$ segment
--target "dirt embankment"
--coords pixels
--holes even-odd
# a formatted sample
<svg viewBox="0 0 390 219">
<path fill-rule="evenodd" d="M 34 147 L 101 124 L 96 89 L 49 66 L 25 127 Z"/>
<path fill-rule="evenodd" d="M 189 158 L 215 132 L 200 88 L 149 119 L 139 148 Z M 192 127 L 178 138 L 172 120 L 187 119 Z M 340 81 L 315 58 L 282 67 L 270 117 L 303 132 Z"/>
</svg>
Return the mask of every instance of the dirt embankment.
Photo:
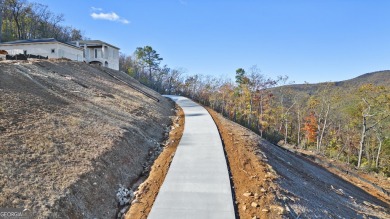
<svg viewBox="0 0 390 219">
<path fill-rule="evenodd" d="M 389 201 L 385 199 L 379 199 L 353 184 L 330 172 L 326 169 L 306 158 L 290 152 L 270 143 L 251 131 L 224 118 L 220 115 L 210 111 L 214 118 L 218 118 L 222 123 L 215 120 L 220 130 L 227 152 L 233 177 L 236 197 L 241 218 L 252 218 L 253 213 L 244 215 L 243 209 L 248 210 L 247 204 L 249 199 L 239 199 L 240 197 L 245 198 L 242 194 L 246 188 L 253 185 L 256 190 L 254 180 L 248 179 L 240 183 L 235 181 L 244 179 L 245 174 L 254 178 L 258 177 L 268 183 L 268 190 L 266 190 L 270 196 L 264 198 L 268 201 L 262 205 L 274 206 L 268 209 L 279 209 L 284 215 L 271 215 L 266 210 L 267 214 L 261 214 L 260 217 L 269 218 L 281 217 L 294 218 L 390 218 Z M 242 170 L 241 177 L 234 179 L 235 176 L 234 171 L 235 166 L 241 166 Z M 229 137 L 226 136 L 226 131 L 230 138 L 233 146 L 230 150 L 235 152 L 229 154 Z M 260 160 L 261 167 L 256 169 L 251 166 L 256 166 L 255 158 Z M 243 155 L 240 149 L 244 145 L 247 149 L 247 153 Z M 271 204 L 275 202 L 284 207 L 281 208 Z M 261 185 L 266 188 L 267 185 Z"/>
<path fill-rule="evenodd" d="M 162 149 L 161 143 L 167 138 L 169 128 L 175 115 L 174 104 L 153 91 L 146 88 L 124 73 L 100 67 L 95 67 L 84 63 L 72 62 L 36 61 L 38 62 L 22 62 L 0 63 L 0 207 L 28 208 L 36 218 L 111 218 L 116 215 L 118 207 L 116 192 L 120 185 L 129 187 L 145 174 L 145 168 L 152 158 L 160 153 Z M 141 92 L 147 93 L 161 101 L 157 102 Z M 136 86 L 137 90 L 128 86 Z"/>
<path fill-rule="evenodd" d="M 286 216 L 286 211 L 277 200 L 276 194 L 280 191 L 275 182 L 277 175 L 271 166 L 267 164 L 267 160 L 257 155 L 261 153 L 258 148 L 258 144 L 260 137 L 256 134 L 237 124 L 224 118 L 223 116 L 208 108 L 208 110 L 216 123 L 224 144 L 224 148 L 228 161 L 229 167 L 233 182 L 236 204 L 240 218 L 282 218 Z"/>
<path fill-rule="evenodd" d="M 251 218 L 255 215 L 261 218 L 285 217 L 292 218 L 390 218 L 389 201 L 386 197 L 382 196 L 375 197 L 355 185 L 330 172 L 325 168 L 308 159 L 281 148 L 270 143 L 251 131 L 226 119 L 210 110 L 211 114 L 216 122 L 224 142 L 232 173 L 239 213 L 241 218 Z M 269 211 L 262 212 L 259 216 L 252 210 L 258 210 L 247 206 L 254 200 L 245 198 L 249 193 L 253 194 L 251 187 L 260 194 L 262 190 L 258 191 L 257 178 L 267 183 L 259 186 L 265 189 L 267 196 L 260 198 L 267 200 L 263 203 L 260 202 L 260 210 L 264 205 L 266 210 L 279 209 L 272 216 Z M 256 158 L 261 161 L 256 163 Z M 245 176 L 251 176 L 245 180 Z M 374 191 L 372 195 L 378 195 Z M 280 207 L 273 203 L 279 203 Z"/>
<path fill-rule="evenodd" d="M 138 219 L 146 219 L 157 196 L 159 190 L 164 181 L 165 178 L 181 138 L 183 134 L 185 121 L 184 114 L 183 110 L 179 106 L 177 120 L 175 120 L 171 131 L 169 134 L 169 139 L 165 146 L 163 151 L 155 161 L 152 167 L 147 179 L 138 187 L 138 191 L 135 192 L 135 197 L 130 208 L 127 212 L 124 218 L 129 219 L 137 218 Z"/>
<path fill-rule="evenodd" d="M 390 204 L 390 179 L 375 173 L 368 173 L 363 170 L 356 169 L 345 163 L 335 160 L 330 159 L 320 154 L 310 151 L 295 147 L 291 145 L 285 145 L 280 146 L 292 152 L 302 156 L 320 165 L 325 168 L 329 171 L 337 175 L 343 179 L 355 185 L 381 200 Z"/>
<path fill-rule="evenodd" d="M 233 183 L 236 209 L 240 218 L 390 218 L 388 201 L 385 197 L 380 200 L 322 167 L 308 159 L 281 148 L 266 141 L 251 131 L 237 124 L 226 119 L 212 110 L 208 109 L 217 125 L 224 143 L 224 149 L 226 154 Z M 169 167 L 175 148 L 171 148 L 161 155 L 154 164 L 150 178 L 142 186 L 132 207 L 125 218 L 147 218 L 148 214 Z"/>
<path fill-rule="evenodd" d="M 268 158 L 268 162 L 276 171 L 280 176 L 277 182 L 282 191 L 278 196 L 289 209 L 293 217 L 308 218 L 390 218 L 389 204 L 375 197 L 353 184 L 332 173 L 323 167 L 306 158 L 274 145 L 261 139 L 259 147 Z"/>
<path fill-rule="evenodd" d="M 256 150 L 258 142 L 258 136 L 253 133 L 248 133 L 247 130 L 236 124 L 225 119 L 212 110 L 208 109 L 217 125 L 224 143 L 224 148 L 228 158 L 230 172 L 233 178 L 236 204 L 236 210 L 241 218 L 282 218 L 285 213 L 285 209 L 278 204 L 275 199 L 277 188 L 273 181 L 277 178 L 271 167 L 262 161 L 260 157 L 256 156 Z M 133 203 L 125 218 L 138 218 L 143 219 L 147 218 L 155 199 L 168 171 L 171 162 L 182 134 L 184 126 L 183 127 L 184 118 L 181 111 L 180 116 L 183 120 L 179 120 L 177 127 L 170 134 L 170 141 L 153 165 L 152 169 L 148 178 L 140 187 L 138 192 L 136 192 L 136 198 Z"/>
</svg>

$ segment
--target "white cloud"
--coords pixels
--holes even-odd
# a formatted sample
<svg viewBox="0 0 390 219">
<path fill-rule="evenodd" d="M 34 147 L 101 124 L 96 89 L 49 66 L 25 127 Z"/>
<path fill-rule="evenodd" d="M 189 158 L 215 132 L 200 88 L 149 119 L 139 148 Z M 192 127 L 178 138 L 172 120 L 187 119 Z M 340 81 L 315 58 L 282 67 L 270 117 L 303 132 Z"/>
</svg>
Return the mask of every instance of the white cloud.
<svg viewBox="0 0 390 219">
<path fill-rule="evenodd" d="M 97 13 L 93 12 L 91 15 L 92 18 L 96 20 L 106 20 L 118 22 L 125 24 L 129 24 L 130 22 L 126 19 L 122 18 L 114 12 L 108 13 L 102 13 L 104 12 Z"/>
<path fill-rule="evenodd" d="M 121 18 L 114 12 L 109 13 L 105 13 L 101 12 L 102 13 L 95 13 L 95 12 L 91 14 L 91 17 L 94 19 L 99 19 L 106 20 L 115 21 Z"/>
<path fill-rule="evenodd" d="M 94 6 L 91 7 L 92 11 L 103 11 L 103 9 L 102 8 L 92 7 Z"/>
</svg>

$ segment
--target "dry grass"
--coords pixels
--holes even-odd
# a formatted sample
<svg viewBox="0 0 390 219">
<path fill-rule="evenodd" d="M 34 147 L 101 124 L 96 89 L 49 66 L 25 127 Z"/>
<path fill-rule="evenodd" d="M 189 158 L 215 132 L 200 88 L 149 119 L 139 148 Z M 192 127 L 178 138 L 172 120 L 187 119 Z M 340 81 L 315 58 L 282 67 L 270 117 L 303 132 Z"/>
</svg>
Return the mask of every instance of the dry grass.
<svg viewBox="0 0 390 219">
<path fill-rule="evenodd" d="M 149 158 L 149 151 L 156 147 L 156 142 L 161 142 L 164 138 L 164 133 L 171 122 L 173 104 L 162 98 L 159 103 L 145 97 L 109 76 L 99 68 L 95 68 L 83 63 L 61 61 L 57 62 L 37 61 L 38 62 L 0 63 L 0 80 L 5 87 L 2 87 L 0 98 L 1 107 L 0 116 L 0 185 L 0 207 L 21 207 L 31 209 L 35 216 L 61 218 L 72 217 L 113 217 L 116 213 L 115 191 L 120 184 L 127 185 L 143 171 L 142 165 Z M 133 84 L 133 80 L 118 73 L 119 76 Z M 81 86 L 73 81 L 78 81 L 86 86 Z"/>
</svg>

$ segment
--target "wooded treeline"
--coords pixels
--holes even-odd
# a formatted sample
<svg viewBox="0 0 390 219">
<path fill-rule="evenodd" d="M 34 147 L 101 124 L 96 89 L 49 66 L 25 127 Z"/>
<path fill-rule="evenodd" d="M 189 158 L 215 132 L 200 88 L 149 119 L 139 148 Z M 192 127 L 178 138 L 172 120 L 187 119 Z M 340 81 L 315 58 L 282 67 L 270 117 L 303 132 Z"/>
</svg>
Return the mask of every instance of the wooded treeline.
<svg viewBox="0 0 390 219">
<path fill-rule="evenodd" d="M 64 20 L 64 16 L 61 14 L 56 14 L 49 10 L 48 6 L 23 0 L 0 0 L 0 42 L 4 42 L 24 39 L 47 38 L 54 38 L 60 41 L 65 42 L 76 40 L 81 40 L 83 37 L 81 30 L 68 26 L 60 25 Z"/>
<path fill-rule="evenodd" d="M 226 117 L 251 129 L 270 141 L 274 143 L 294 145 L 302 149 L 311 150 L 324 155 L 332 159 L 336 159 L 370 171 L 381 172 L 390 177 L 390 87 L 371 84 L 369 80 L 364 84 L 347 84 L 340 86 L 335 83 L 324 83 L 313 85 L 287 85 L 288 77 L 281 77 L 274 79 L 264 76 L 256 66 L 246 71 L 242 68 L 237 69 L 235 81 L 208 76 L 196 75 L 184 75 L 183 71 L 160 66 L 161 56 L 149 46 L 137 48 L 133 56 L 120 55 L 120 69 L 126 72 L 148 86 L 163 94 L 172 94 L 183 95 L 212 108 L 221 113 Z M 390 71 L 385 77 L 390 77 Z"/>
</svg>

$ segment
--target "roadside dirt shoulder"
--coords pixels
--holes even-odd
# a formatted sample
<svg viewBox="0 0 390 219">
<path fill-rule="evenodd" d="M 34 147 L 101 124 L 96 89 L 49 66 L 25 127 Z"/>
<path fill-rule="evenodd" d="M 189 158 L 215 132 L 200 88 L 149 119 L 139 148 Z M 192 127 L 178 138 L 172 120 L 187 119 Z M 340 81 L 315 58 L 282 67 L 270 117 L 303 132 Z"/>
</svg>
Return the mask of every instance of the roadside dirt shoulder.
<svg viewBox="0 0 390 219">
<path fill-rule="evenodd" d="M 277 178 L 275 171 L 264 161 L 257 154 L 262 153 L 258 150 L 259 136 L 237 124 L 226 119 L 223 116 L 208 108 L 207 109 L 217 125 L 224 144 L 225 153 L 226 153 L 233 181 L 237 209 L 240 218 L 282 218 L 285 210 L 276 200 L 276 194 L 278 187 L 274 182 Z"/>
<path fill-rule="evenodd" d="M 140 219 L 146 219 L 150 211 L 157 196 L 159 190 L 164 181 L 165 178 L 181 138 L 183 134 L 184 128 L 185 118 L 183 110 L 177 105 L 177 117 L 174 122 L 171 130 L 169 134 L 169 138 L 162 152 L 156 160 L 151 168 L 148 178 L 142 183 L 140 185 L 135 193 L 135 198 L 132 203 L 124 218 L 129 219 L 135 218 Z"/>
<path fill-rule="evenodd" d="M 235 206 L 240 218 L 282 218 L 285 211 L 275 199 L 275 195 L 278 189 L 274 181 L 277 177 L 273 169 L 263 161 L 256 154 L 260 153 L 257 147 L 260 137 L 253 133 L 250 133 L 244 128 L 239 125 L 224 118 L 219 114 L 212 110 L 208 109 L 219 129 L 224 145 L 225 152 L 228 158 L 228 162 L 234 185 Z M 155 199 L 168 171 L 170 165 L 182 135 L 184 128 L 184 115 L 181 109 L 178 114 L 179 118 L 174 125 L 175 129 L 170 132 L 170 137 L 164 150 L 155 161 L 148 177 L 139 187 L 138 191 L 135 192 L 135 198 L 130 208 L 127 212 L 124 218 L 128 219 L 135 218 L 146 219 L 153 205 Z"/>
<path fill-rule="evenodd" d="M 234 183 L 236 202 L 240 218 L 348 218 L 389 218 L 389 210 L 387 202 L 379 200 L 356 186 L 352 183 L 348 182 L 312 161 L 301 156 L 267 142 L 258 135 L 247 129 L 222 117 L 221 115 L 209 110 L 219 128 L 223 141 Z"/>
</svg>

